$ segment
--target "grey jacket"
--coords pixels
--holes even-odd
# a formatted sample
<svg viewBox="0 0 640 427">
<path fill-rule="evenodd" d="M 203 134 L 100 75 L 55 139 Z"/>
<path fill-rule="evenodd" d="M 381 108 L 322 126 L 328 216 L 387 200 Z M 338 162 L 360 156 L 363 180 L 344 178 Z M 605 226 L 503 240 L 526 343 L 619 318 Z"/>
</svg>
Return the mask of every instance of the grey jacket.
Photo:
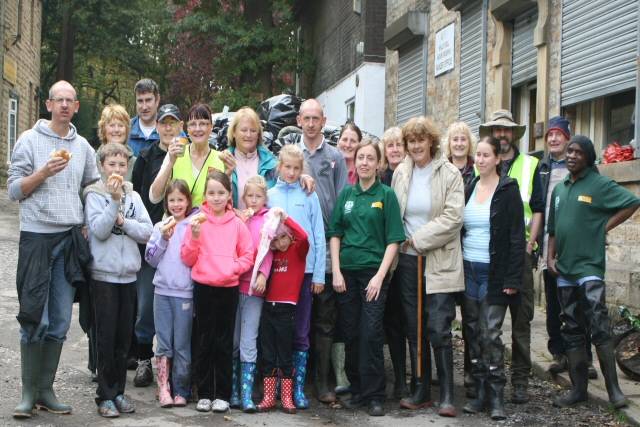
<svg viewBox="0 0 640 427">
<path fill-rule="evenodd" d="M 20 230 L 39 233 L 53 233 L 67 231 L 75 225 L 81 225 L 84 220 L 81 196 L 81 189 L 100 178 L 95 159 L 95 152 L 86 139 L 78 135 L 75 127 L 71 124 L 68 136 L 60 137 L 49 128 L 49 120 L 40 119 L 31 129 L 24 132 L 18 140 L 12 154 L 7 183 L 9 196 L 12 200 L 20 201 Z M 68 165 L 56 175 L 48 178 L 29 195 L 22 194 L 22 178 L 29 177 L 49 161 L 51 152 L 63 148 L 73 153 Z"/>
<path fill-rule="evenodd" d="M 132 184 L 128 182 L 124 183 L 125 192 L 124 203 L 114 201 L 107 191 L 103 182 L 100 181 L 86 188 L 84 192 L 85 202 L 86 223 L 89 231 L 89 242 L 93 259 L 90 267 L 92 278 L 96 280 L 112 283 L 130 283 L 136 281 L 136 275 L 141 266 L 141 256 L 137 244 L 146 244 L 153 230 L 153 225 L 139 195 L 132 188 Z M 121 227 L 115 225 L 117 217 L 119 212 L 123 212 L 124 222 Z"/>
</svg>

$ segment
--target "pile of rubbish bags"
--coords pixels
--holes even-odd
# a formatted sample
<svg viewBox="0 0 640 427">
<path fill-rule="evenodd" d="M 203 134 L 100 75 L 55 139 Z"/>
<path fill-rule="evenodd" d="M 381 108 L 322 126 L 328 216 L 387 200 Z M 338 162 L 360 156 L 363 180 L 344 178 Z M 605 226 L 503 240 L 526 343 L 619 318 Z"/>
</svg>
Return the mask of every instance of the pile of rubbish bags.
<svg viewBox="0 0 640 427">
<path fill-rule="evenodd" d="M 294 95 L 288 94 L 280 94 L 262 101 L 257 111 L 263 127 L 263 143 L 276 157 L 283 145 L 301 142 L 302 131 L 297 125 L 297 118 L 301 104 L 304 100 Z M 235 113 L 226 111 L 214 115 L 214 126 L 209 141 L 211 147 L 219 151 L 229 148 L 227 134 L 229 125 Z M 337 145 L 341 128 L 340 126 L 327 125 L 322 129 L 325 137 L 333 146 Z M 378 141 L 378 137 L 363 131 L 363 136 Z"/>
</svg>

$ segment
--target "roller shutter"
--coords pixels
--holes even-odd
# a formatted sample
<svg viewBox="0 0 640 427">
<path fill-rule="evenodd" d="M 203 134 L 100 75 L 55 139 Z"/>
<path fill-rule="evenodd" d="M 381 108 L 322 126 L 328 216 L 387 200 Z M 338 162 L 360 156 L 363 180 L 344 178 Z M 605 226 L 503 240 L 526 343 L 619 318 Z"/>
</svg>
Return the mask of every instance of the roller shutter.
<svg viewBox="0 0 640 427">
<path fill-rule="evenodd" d="M 477 134 L 481 120 L 482 104 L 481 106 L 482 72 L 483 63 L 482 58 L 482 45 L 483 41 L 482 28 L 482 0 L 476 0 L 461 11 L 461 45 L 460 52 L 459 113 L 458 118 L 469 125 L 473 134 Z"/>
<path fill-rule="evenodd" d="M 411 118 L 415 116 L 423 115 L 425 111 L 426 81 L 426 61 L 424 51 L 423 37 L 417 41 L 408 46 L 403 46 L 399 51 L 398 84 L 398 95 L 396 120 L 398 125 L 401 125 Z"/>
<path fill-rule="evenodd" d="M 635 67 L 637 36 L 638 0 L 599 0 L 595 1 L 573 0 L 564 0 L 562 15 L 561 84 L 561 102 L 563 106 L 581 102 L 635 87 L 636 72 Z"/>
<path fill-rule="evenodd" d="M 512 44 L 512 86 L 518 86 L 536 78 L 537 72 L 537 50 L 533 43 L 534 31 L 538 17 L 537 8 L 517 16 L 514 22 Z"/>
</svg>

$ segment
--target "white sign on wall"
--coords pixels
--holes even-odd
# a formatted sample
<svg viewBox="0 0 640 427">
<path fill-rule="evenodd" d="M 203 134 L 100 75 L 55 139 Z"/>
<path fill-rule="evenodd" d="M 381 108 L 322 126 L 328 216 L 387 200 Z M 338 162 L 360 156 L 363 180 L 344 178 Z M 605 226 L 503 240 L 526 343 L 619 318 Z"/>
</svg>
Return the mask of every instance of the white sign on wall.
<svg viewBox="0 0 640 427">
<path fill-rule="evenodd" d="M 452 23 L 443 28 L 436 33 L 435 52 L 435 76 L 437 76 L 453 69 L 455 65 L 455 23 Z"/>
</svg>

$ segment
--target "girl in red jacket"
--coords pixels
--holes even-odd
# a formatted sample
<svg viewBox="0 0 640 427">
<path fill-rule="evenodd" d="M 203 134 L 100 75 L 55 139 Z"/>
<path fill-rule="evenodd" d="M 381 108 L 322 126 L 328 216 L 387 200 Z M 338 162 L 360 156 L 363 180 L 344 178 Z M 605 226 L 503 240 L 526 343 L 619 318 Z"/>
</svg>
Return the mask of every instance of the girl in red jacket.
<svg viewBox="0 0 640 427">
<path fill-rule="evenodd" d="M 271 274 L 265 296 L 260 325 L 260 339 L 262 360 L 264 392 L 262 402 L 257 406 L 260 412 L 270 411 L 275 405 L 276 384 L 279 370 L 281 379 L 281 401 L 283 412 L 290 413 L 296 412 L 292 394 L 293 384 L 293 365 L 292 358 L 293 340 L 295 333 L 295 315 L 306 266 L 306 258 L 309 247 L 307 234 L 301 226 L 292 219 L 280 208 L 272 208 L 278 212 L 284 222 L 279 226 L 271 245 L 274 251 Z"/>
<path fill-rule="evenodd" d="M 194 216 L 186 232 L 181 250 L 181 258 L 186 265 L 192 268 L 191 276 L 194 282 L 193 294 L 194 304 L 194 337 L 193 377 L 197 388 L 199 399 L 196 409 L 200 411 L 226 412 L 229 408 L 229 401 L 231 396 L 233 335 L 238 297 L 239 276 L 252 267 L 254 251 L 251 235 L 244 223 L 236 215 L 231 206 L 231 182 L 226 174 L 213 169 L 208 175 L 205 187 L 205 201 L 201 207 L 201 213 Z"/>
</svg>

